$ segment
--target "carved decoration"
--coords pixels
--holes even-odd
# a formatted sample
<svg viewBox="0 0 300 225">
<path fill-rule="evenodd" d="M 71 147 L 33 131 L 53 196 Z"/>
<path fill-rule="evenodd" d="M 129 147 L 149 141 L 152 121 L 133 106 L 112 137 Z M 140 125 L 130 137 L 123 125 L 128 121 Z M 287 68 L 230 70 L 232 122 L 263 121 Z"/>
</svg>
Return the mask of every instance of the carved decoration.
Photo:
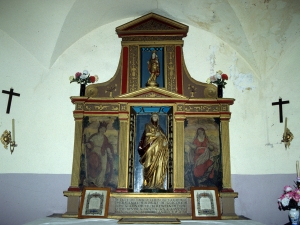
<svg viewBox="0 0 300 225">
<path fill-rule="evenodd" d="M 217 90 L 215 86 L 213 85 L 211 85 L 207 87 L 204 89 L 204 97 L 207 98 L 215 98 L 217 95 Z"/>
<path fill-rule="evenodd" d="M 113 91 L 115 91 L 117 90 L 117 84 L 113 85 L 115 86 L 108 86 L 105 91 L 105 93 L 109 93 L 109 97 L 113 97 L 112 96 Z"/>
<path fill-rule="evenodd" d="M 139 84 L 138 86 L 139 81 L 138 76 L 139 75 L 138 70 L 138 46 L 130 46 L 129 49 L 129 92 L 132 92 L 138 90 Z"/>
<path fill-rule="evenodd" d="M 120 111 L 127 111 L 127 105 L 125 104 L 120 104 Z"/>
<path fill-rule="evenodd" d="M 150 92 L 148 93 L 143 94 L 135 97 L 139 98 L 164 98 L 168 97 L 168 96 L 161 94 L 153 92 Z"/>
<path fill-rule="evenodd" d="M 85 104 L 85 111 L 119 111 L 119 105 L 115 104 Z"/>
<path fill-rule="evenodd" d="M 148 41 L 171 41 L 182 40 L 182 37 L 180 36 L 133 36 L 131 37 L 124 37 L 123 36 L 122 41 L 137 41 L 141 42 Z"/>
<path fill-rule="evenodd" d="M 161 22 L 155 19 L 151 19 L 147 21 L 146 21 L 143 23 L 134 27 L 131 27 L 130 30 L 176 30 L 176 28 L 167 24 Z"/>
<path fill-rule="evenodd" d="M 175 49 L 174 45 L 170 46 L 166 46 L 166 54 L 167 72 L 167 90 L 174 92 L 176 92 L 176 78 L 175 73 L 176 75 L 175 62 Z"/>
<path fill-rule="evenodd" d="M 92 86 L 86 90 L 86 96 L 93 97 L 97 97 L 98 93 L 98 89 L 95 87 Z"/>
<path fill-rule="evenodd" d="M 220 110 L 220 109 L 219 105 L 185 105 L 185 111 L 190 112 L 219 112 Z"/>
<path fill-rule="evenodd" d="M 193 86 L 195 85 L 190 85 L 189 83 L 188 88 L 190 91 L 190 97 L 192 98 L 196 97 L 193 95 L 196 93 L 197 87 Z"/>
<path fill-rule="evenodd" d="M 177 111 L 183 111 L 184 109 L 184 105 L 183 104 L 179 104 L 178 106 L 177 104 Z"/>
<path fill-rule="evenodd" d="M 229 105 L 227 104 L 222 104 L 220 107 L 220 111 L 229 111 Z"/>
<path fill-rule="evenodd" d="M 76 104 L 76 110 L 83 110 L 84 104 L 82 103 L 80 104 Z"/>
</svg>

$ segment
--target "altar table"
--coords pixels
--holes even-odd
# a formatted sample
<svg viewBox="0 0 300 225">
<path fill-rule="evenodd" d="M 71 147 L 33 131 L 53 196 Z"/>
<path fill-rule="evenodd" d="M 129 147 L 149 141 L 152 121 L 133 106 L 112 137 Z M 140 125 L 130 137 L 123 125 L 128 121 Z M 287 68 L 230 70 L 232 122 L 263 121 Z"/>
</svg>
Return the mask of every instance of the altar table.
<svg viewBox="0 0 300 225">
<path fill-rule="evenodd" d="M 98 224 L 105 225 L 118 225 L 118 220 L 114 219 L 95 219 L 91 218 L 87 219 L 64 218 L 59 218 L 47 217 L 46 218 L 42 218 L 25 224 L 23 225 L 45 225 L 45 224 L 49 225 L 53 224 L 58 225 L 68 225 L 72 224 L 79 225 L 91 225 L 95 224 L 100 225 Z M 181 220 L 181 224 L 184 225 L 199 225 L 197 224 L 204 225 L 264 225 L 262 223 L 250 220 Z M 150 225 L 148 224 L 143 224 L 146 225 Z"/>
</svg>

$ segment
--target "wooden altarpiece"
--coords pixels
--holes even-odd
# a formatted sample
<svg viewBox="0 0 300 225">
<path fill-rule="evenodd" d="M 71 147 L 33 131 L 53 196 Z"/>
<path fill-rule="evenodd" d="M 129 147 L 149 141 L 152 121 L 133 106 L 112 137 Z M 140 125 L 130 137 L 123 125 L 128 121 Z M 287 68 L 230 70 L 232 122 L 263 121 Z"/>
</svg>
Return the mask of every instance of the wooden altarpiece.
<svg viewBox="0 0 300 225">
<path fill-rule="evenodd" d="M 190 187 L 205 187 L 214 186 L 218 187 L 221 205 L 222 219 L 230 219 L 237 218 L 234 209 L 234 199 L 238 194 L 232 190 L 231 183 L 229 134 L 230 106 L 234 103 L 234 99 L 217 97 L 217 87 L 211 84 L 202 83 L 195 80 L 190 76 L 185 65 L 183 54 L 183 38 L 187 36 L 188 26 L 156 14 L 150 13 L 116 28 L 117 35 L 122 39 L 120 60 L 115 74 L 108 82 L 88 85 L 84 96 L 74 96 L 70 98 L 75 107 L 73 114 L 75 121 L 75 134 L 71 186 L 63 193 L 68 199 L 68 208 L 63 217 L 77 217 L 80 198 L 83 186 L 111 187 L 108 217 L 115 218 L 138 216 L 174 217 L 184 219 L 191 219 L 191 198 Z M 166 193 L 141 193 L 141 178 L 142 170 L 137 152 L 137 148 L 145 121 L 149 121 L 152 112 L 159 112 L 161 126 L 168 137 L 169 157 L 168 169 L 165 184 Z M 202 147 L 197 145 L 196 137 L 198 133 L 203 131 L 214 147 L 208 158 L 199 160 Z M 149 78 L 148 62 L 154 51 L 159 61 L 159 72 L 156 85 L 146 85 Z M 89 140 L 95 138 L 94 146 L 88 145 Z M 98 144 L 98 156 L 92 150 Z M 96 140 L 97 134 L 102 137 Z M 154 204 L 159 208 L 154 210 Z"/>
</svg>

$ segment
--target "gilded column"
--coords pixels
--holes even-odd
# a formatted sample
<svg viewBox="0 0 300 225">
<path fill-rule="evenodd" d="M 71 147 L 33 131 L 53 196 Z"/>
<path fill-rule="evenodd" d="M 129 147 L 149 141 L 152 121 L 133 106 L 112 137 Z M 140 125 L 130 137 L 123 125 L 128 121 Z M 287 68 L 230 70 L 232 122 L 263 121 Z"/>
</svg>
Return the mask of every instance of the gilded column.
<svg viewBox="0 0 300 225">
<path fill-rule="evenodd" d="M 184 188 L 184 122 L 185 116 L 179 115 L 175 115 L 174 132 L 174 153 L 173 164 L 177 166 L 173 166 L 174 170 L 173 174 L 174 178 L 174 183 L 173 188 L 174 186 L 174 192 L 187 192 Z"/>
<path fill-rule="evenodd" d="M 128 192 L 128 159 L 129 157 L 128 152 L 129 154 L 128 145 L 129 147 L 128 140 L 129 135 L 128 128 L 128 114 L 127 112 L 125 113 L 119 114 L 120 124 L 120 130 L 119 149 L 120 149 L 119 154 L 119 166 L 118 185 L 117 192 Z"/>
<path fill-rule="evenodd" d="M 227 116 L 223 117 L 222 115 L 221 117 L 221 132 L 222 152 L 222 156 L 223 176 L 223 190 L 225 190 L 232 191 L 231 184 L 231 176 L 230 151 L 229 132 L 229 117 Z"/>
<path fill-rule="evenodd" d="M 82 142 L 82 125 L 83 111 L 81 112 L 74 112 L 75 125 L 74 144 L 73 157 L 72 172 L 71 181 L 71 185 L 69 189 L 76 188 L 79 190 L 78 186 L 79 184 L 80 174 L 80 161 L 82 150 L 82 146 L 81 148 Z"/>
</svg>

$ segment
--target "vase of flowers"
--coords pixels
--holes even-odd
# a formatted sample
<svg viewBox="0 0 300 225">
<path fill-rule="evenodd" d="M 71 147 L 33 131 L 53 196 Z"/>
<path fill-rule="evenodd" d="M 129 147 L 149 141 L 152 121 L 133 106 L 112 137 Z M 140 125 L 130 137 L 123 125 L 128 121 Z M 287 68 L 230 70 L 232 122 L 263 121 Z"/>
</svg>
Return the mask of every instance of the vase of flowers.
<svg viewBox="0 0 300 225">
<path fill-rule="evenodd" d="M 85 96 L 85 89 L 87 84 L 89 83 L 93 83 L 99 80 L 97 75 L 91 76 L 87 70 L 84 70 L 82 73 L 80 72 L 75 73 L 75 75 L 69 77 L 70 83 L 74 82 L 78 82 L 76 83 L 80 84 L 80 96 Z"/>
<path fill-rule="evenodd" d="M 278 200 L 278 205 L 280 210 L 289 210 L 289 217 L 291 221 L 292 225 L 298 225 L 299 221 L 299 213 L 300 203 L 299 205 L 300 197 L 300 190 L 297 188 L 294 189 L 290 186 L 286 185 L 285 187 L 284 185 L 284 192 L 280 197 Z M 297 182 L 297 187 L 298 185 L 298 180 Z"/>
<path fill-rule="evenodd" d="M 298 225 L 299 223 L 299 210 L 298 210 L 295 208 L 291 208 L 289 211 L 289 217 L 292 225 Z"/>
<path fill-rule="evenodd" d="M 228 75 L 223 73 L 221 70 L 218 70 L 215 75 L 209 77 L 206 82 L 209 83 L 216 84 L 217 86 L 218 94 L 218 98 L 222 98 L 223 96 L 223 87 L 224 89 L 226 84 L 227 84 L 226 80 L 228 80 Z"/>
</svg>

